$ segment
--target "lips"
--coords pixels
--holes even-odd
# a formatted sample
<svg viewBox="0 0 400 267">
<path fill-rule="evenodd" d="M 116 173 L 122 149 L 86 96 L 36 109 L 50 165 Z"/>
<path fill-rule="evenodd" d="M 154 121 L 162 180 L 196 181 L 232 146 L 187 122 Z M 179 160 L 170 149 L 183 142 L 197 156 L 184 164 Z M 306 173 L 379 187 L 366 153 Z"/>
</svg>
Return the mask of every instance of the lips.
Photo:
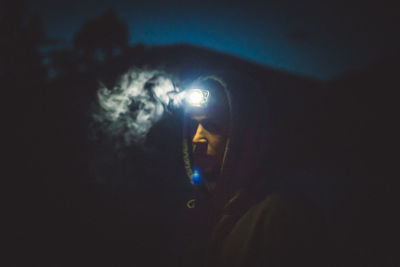
<svg viewBox="0 0 400 267">
<path fill-rule="evenodd" d="M 212 159 L 212 157 L 204 154 L 194 154 L 193 157 L 194 160 L 197 161 L 208 161 Z"/>
<path fill-rule="evenodd" d="M 200 167 L 204 166 L 203 167 L 207 165 L 211 162 L 212 162 L 212 158 L 213 157 L 202 154 L 195 154 L 194 153 L 193 158 L 195 164 L 200 166 Z"/>
<path fill-rule="evenodd" d="M 204 142 L 205 143 L 201 142 L 199 142 L 193 145 L 193 149 L 194 155 L 205 156 L 207 155 L 208 144 Z"/>
</svg>

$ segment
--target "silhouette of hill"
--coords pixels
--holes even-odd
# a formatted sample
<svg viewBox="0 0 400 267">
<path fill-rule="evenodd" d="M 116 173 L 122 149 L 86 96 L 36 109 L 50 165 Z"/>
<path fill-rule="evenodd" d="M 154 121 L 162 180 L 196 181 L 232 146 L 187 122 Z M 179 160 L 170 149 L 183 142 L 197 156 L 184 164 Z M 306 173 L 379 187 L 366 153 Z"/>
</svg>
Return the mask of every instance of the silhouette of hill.
<svg viewBox="0 0 400 267">
<path fill-rule="evenodd" d="M 312 83 L 313 79 L 302 77 L 294 74 L 275 69 L 235 56 L 222 52 L 215 51 L 211 49 L 188 44 L 174 44 L 176 45 L 160 46 L 154 46 L 148 49 L 149 56 L 157 59 L 161 62 L 165 62 L 167 68 L 175 72 L 184 74 L 189 72 L 202 74 L 203 72 L 207 73 L 220 72 L 228 69 L 232 69 L 243 72 L 245 74 L 250 74 L 254 76 L 261 76 L 265 79 L 274 80 L 278 79 L 285 80 L 294 80 Z"/>
<path fill-rule="evenodd" d="M 127 49 L 125 54 L 118 57 L 118 65 L 123 65 L 128 67 L 133 65 L 138 67 L 145 66 L 162 68 L 169 72 L 181 77 L 186 77 L 190 78 L 211 73 L 217 73 L 229 70 L 234 70 L 261 80 L 263 79 L 272 82 L 287 83 L 287 84 L 295 82 L 299 84 L 315 85 L 319 83 L 318 81 L 305 77 L 275 69 L 255 63 L 245 59 L 222 52 L 215 51 L 208 48 L 187 44 L 180 44 L 160 46 L 155 46 L 147 47 L 142 44 L 138 44 Z"/>
</svg>

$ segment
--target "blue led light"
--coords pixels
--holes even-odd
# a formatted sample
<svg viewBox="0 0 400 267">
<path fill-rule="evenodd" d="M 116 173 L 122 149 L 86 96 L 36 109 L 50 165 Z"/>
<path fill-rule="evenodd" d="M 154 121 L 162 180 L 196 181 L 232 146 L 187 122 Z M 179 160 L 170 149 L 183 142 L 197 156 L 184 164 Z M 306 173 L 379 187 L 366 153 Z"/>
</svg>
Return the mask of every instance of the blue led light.
<svg viewBox="0 0 400 267">
<path fill-rule="evenodd" d="M 202 180 L 201 173 L 200 175 L 200 170 L 198 169 L 193 169 L 192 174 L 192 182 L 194 185 L 198 185 L 201 184 Z"/>
</svg>

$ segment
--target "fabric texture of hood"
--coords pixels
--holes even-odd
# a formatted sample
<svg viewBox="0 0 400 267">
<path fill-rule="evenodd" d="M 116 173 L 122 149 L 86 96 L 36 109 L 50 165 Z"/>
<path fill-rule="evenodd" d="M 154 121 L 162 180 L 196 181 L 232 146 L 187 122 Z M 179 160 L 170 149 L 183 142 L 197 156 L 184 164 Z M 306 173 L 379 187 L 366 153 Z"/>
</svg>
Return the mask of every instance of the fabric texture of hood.
<svg viewBox="0 0 400 267">
<path fill-rule="evenodd" d="M 253 186 L 256 184 L 264 183 L 271 160 L 268 159 L 271 136 L 273 134 L 271 126 L 266 93 L 258 86 L 256 81 L 238 73 L 223 73 L 216 76 L 208 76 L 197 79 L 192 85 L 202 85 L 208 87 L 218 87 L 220 92 L 224 92 L 227 102 L 227 107 L 229 111 L 230 128 L 221 166 L 221 171 L 216 181 L 216 186 L 213 194 L 215 198 L 216 208 L 221 209 L 231 197 L 241 189 Z M 191 151 L 192 147 L 191 141 L 191 137 L 188 130 L 185 115 L 184 140 L 183 144 L 185 165 L 189 178 L 192 176 L 191 170 L 192 168 Z"/>
</svg>

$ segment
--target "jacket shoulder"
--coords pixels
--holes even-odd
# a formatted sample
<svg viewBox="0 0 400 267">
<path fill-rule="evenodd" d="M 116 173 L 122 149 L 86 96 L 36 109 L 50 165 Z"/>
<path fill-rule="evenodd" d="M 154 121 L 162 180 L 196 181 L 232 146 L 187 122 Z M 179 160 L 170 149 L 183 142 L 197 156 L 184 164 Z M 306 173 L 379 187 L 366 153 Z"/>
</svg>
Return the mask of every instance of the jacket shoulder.
<svg viewBox="0 0 400 267">
<path fill-rule="evenodd" d="M 226 262 L 237 263 L 241 263 L 236 266 L 253 266 L 254 264 L 269 265 L 273 266 L 277 265 L 282 266 L 290 265 L 287 261 L 296 257 L 301 261 L 309 263 L 313 266 L 308 257 L 313 257 L 305 251 L 311 251 L 316 252 L 316 248 L 322 244 L 320 240 L 323 237 L 319 231 L 323 231 L 322 220 L 312 204 L 312 203 L 300 197 L 287 196 L 283 194 L 274 193 L 268 195 L 262 200 L 254 205 L 238 220 L 230 233 L 223 242 L 222 251 L 222 256 L 234 255 L 234 261 L 223 256 Z"/>
</svg>

